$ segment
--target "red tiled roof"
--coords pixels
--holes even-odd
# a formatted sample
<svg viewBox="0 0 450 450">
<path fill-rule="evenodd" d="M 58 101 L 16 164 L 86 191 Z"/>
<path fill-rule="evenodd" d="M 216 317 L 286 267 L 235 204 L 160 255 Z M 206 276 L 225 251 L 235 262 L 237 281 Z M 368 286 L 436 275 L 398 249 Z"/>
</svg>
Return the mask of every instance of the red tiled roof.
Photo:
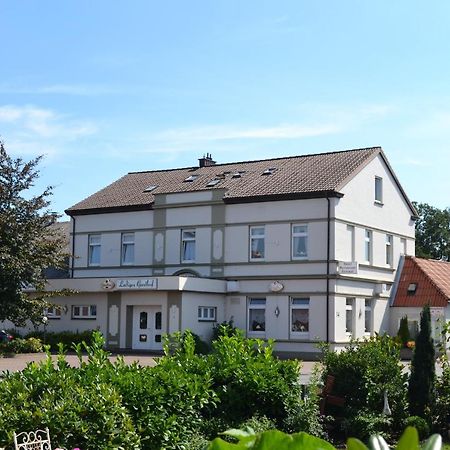
<svg viewBox="0 0 450 450">
<path fill-rule="evenodd" d="M 450 263 L 442 261 L 430 260 L 408 256 L 406 256 L 402 270 L 393 305 L 395 307 L 422 307 L 428 304 L 433 307 L 446 307 L 450 299 Z M 418 285 L 414 294 L 408 294 L 408 286 L 413 283 Z"/>
<path fill-rule="evenodd" d="M 225 189 L 223 200 L 228 202 L 248 200 L 273 196 L 303 195 L 313 197 L 323 196 L 327 193 L 339 191 L 348 179 L 375 157 L 382 152 L 380 147 L 369 148 L 319 154 L 212 165 L 212 166 L 129 173 L 115 182 L 68 209 L 66 213 L 73 215 L 94 212 L 104 209 L 126 208 L 133 209 L 150 208 L 154 200 L 154 194 L 199 191 L 213 189 Z M 183 182 L 189 175 L 199 175 L 194 182 Z M 217 177 L 221 179 L 215 186 L 206 186 L 209 182 Z M 268 168 L 276 168 L 272 175 L 261 175 Z M 158 186 L 150 192 L 143 191 L 150 186 Z M 242 177 L 232 177 L 235 172 L 242 172 Z"/>
</svg>

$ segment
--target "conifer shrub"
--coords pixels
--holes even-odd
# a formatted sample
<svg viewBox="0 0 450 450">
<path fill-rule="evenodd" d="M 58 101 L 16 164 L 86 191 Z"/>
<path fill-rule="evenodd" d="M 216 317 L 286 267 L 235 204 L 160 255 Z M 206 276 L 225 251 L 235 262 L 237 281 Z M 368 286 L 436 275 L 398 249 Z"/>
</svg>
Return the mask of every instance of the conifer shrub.
<svg viewBox="0 0 450 450">
<path fill-rule="evenodd" d="M 435 396 L 435 352 L 434 343 L 431 334 L 431 319 L 429 306 L 425 306 L 422 310 L 420 324 L 420 330 L 416 339 L 416 343 L 411 364 L 411 372 L 409 380 L 408 392 L 409 402 L 409 408 L 411 416 L 418 416 L 423 418 L 429 423 L 431 423 L 431 415 L 434 408 Z"/>
<path fill-rule="evenodd" d="M 397 336 L 399 340 L 403 347 L 406 347 L 408 342 L 412 339 L 411 338 L 408 326 L 408 319 L 406 315 L 401 318 L 398 332 Z"/>
</svg>

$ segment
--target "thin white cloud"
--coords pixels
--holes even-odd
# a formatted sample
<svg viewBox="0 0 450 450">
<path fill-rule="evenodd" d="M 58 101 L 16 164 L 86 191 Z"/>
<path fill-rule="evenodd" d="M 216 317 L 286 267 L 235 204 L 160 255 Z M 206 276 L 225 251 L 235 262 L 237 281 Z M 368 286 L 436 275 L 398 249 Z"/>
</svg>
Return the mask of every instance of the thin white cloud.
<svg viewBox="0 0 450 450">
<path fill-rule="evenodd" d="M 423 116 L 418 121 L 408 128 L 407 133 L 418 138 L 435 138 L 450 135 L 450 111 L 436 111 L 429 113 L 424 112 Z"/>
<path fill-rule="evenodd" d="M 330 124 L 315 125 L 287 124 L 264 127 L 248 127 L 246 128 L 232 125 L 226 126 L 202 126 L 187 128 L 177 128 L 168 130 L 158 133 L 154 136 L 157 140 L 178 142 L 183 141 L 187 143 L 198 141 L 211 141 L 253 139 L 296 139 L 335 133 L 341 131 L 339 125 L 328 123 Z"/>
<path fill-rule="evenodd" d="M 127 88 L 116 86 L 110 86 L 98 84 L 57 84 L 38 86 L 18 86 L 16 85 L 0 84 L 0 93 L 7 94 L 43 95 L 53 95 L 86 96 L 91 96 L 117 94 L 134 90 L 132 88 Z"/>
<path fill-rule="evenodd" d="M 30 105 L 25 106 L 5 105 L 0 107 L 0 123 L 4 123 L 8 124 L 14 134 L 18 133 L 22 134 L 26 133 L 33 137 L 51 138 L 60 137 L 67 139 L 75 139 L 82 136 L 86 136 L 95 133 L 96 128 L 92 123 L 77 121 L 58 114 L 52 110 L 40 108 Z"/>
</svg>

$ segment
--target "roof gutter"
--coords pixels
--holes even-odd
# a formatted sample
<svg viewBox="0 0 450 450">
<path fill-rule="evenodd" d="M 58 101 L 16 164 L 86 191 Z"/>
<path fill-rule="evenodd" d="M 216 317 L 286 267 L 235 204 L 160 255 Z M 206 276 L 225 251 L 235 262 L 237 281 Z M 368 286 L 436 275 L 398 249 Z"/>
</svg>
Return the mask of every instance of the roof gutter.
<svg viewBox="0 0 450 450">
<path fill-rule="evenodd" d="M 76 221 L 75 217 L 72 216 L 73 225 L 72 228 L 72 241 L 71 268 L 70 267 L 71 274 L 70 278 L 74 278 L 74 270 L 75 250 L 75 237 Z"/>
<path fill-rule="evenodd" d="M 330 252 L 331 240 L 331 205 L 330 198 L 326 196 L 327 204 L 327 254 L 326 277 L 326 343 L 329 343 L 329 337 L 330 333 L 329 329 L 330 323 L 329 313 L 330 307 L 329 303 L 330 295 L 330 288 L 329 284 L 330 276 L 330 256 L 331 250 Z"/>
</svg>

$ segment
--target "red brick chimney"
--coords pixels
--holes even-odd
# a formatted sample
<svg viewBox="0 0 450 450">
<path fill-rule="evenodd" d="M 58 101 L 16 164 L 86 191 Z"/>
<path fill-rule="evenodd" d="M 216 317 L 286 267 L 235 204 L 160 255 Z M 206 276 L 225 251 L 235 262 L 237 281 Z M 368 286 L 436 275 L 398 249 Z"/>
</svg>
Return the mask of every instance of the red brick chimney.
<svg viewBox="0 0 450 450">
<path fill-rule="evenodd" d="M 206 156 L 204 154 L 202 159 L 201 157 L 199 160 L 199 166 L 200 168 L 205 167 L 212 166 L 216 164 L 216 161 L 213 161 L 212 156 L 211 154 L 207 153 Z"/>
</svg>

